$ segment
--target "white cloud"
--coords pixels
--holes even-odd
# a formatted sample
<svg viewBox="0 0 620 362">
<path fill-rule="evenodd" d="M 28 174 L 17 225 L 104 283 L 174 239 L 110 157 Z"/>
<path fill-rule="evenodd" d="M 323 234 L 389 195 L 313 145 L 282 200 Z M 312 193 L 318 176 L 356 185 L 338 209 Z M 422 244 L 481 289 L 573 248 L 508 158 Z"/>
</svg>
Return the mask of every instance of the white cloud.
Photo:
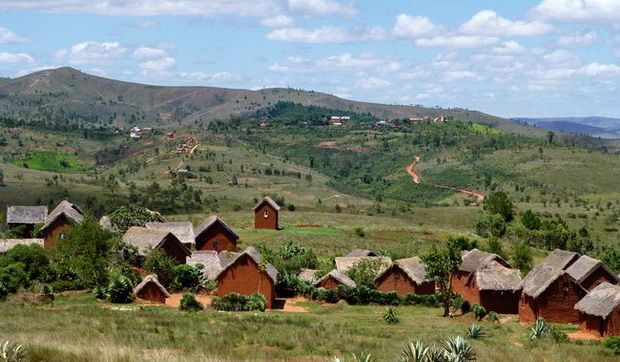
<svg viewBox="0 0 620 362">
<path fill-rule="evenodd" d="M 349 43 L 369 41 L 380 41 L 386 39 L 387 35 L 385 29 L 380 27 L 373 27 L 369 28 L 363 27 L 357 27 L 351 30 L 336 26 L 324 26 L 316 29 L 290 28 L 277 29 L 267 34 L 266 38 L 270 40 L 300 43 L 318 44 L 339 43 Z"/>
<path fill-rule="evenodd" d="M 578 67 L 581 63 L 581 59 L 577 56 L 565 50 L 561 49 L 546 53 L 542 55 L 542 60 L 547 64 L 557 68 L 573 68 Z"/>
<path fill-rule="evenodd" d="M 358 88 L 366 89 L 385 88 L 391 86 L 390 82 L 386 80 L 374 77 L 369 77 L 371 78 L 366 78 L 358 80 L 355 85 Z"/>
<path fill-rule="evenodd" d="M 9 64 L 14 65 L 27 64 L 31 64 L 35 62 L 34 58 L 29 55 L 25 53 L 14 53 L 0 52 L 0 64 Z"/>
<path fill-rule="evenodd" d="M 231 15 L 245 17 L 257 17 L 261 18 L 270 17 L 282 11 L 278 0 L 211 0 L 205 1 L 169 0 L 113 0 L 93 0 L 89 1 L 75 0 L 42 1 L 38 0 L 2 0 L 0 7 L 4 9 L 37 10 L 58 13 L 72 13 L 127 16 L 204 16 Z"/>
<path fill-rule="evenodd" d="M 156 58 L 163 57 L 167 55 L 166 51 L 162 49 L 149 47 L 139 47 L 133 51 L 132 56 L 135 58 L 141 59 Z"/>
<path fill-rule="evenodd" d="M 444 73 L 443 81 L 451 81 L 469 79 L 476 80 L 474 79 L 479 79 L 478 75 L 474 72 L 470 71 L 451 71 Z"/>
<path fill-rule="evenodd" d="M 56 59 L 61 60 L 67 59 L 71 64 L 78 65 L 100 65 L 109 63 L 110 61 L 123 55 L 127 49 L 117 42 L 102 42 L 86 41 L 74 45 L 69 49 L 58 50 L 55 55 Z"/>
<path fill-rule="evenodd" d="M 269 67 L 269 70 L 282 73 L 301 73 L 326 72 L 335 71 L 339 72 L 346 71 L 360 73 L 378 73 L 395 74 L 402 69 L 401 63 L 392 57 L 386 57 L 370 53 L 364 53 L 357 55 L 353 55 L 349 53 L 345 53 L 340 55 L 331 56 L 321 59 L 313 60 L 297 57 L 291 57 L 281 62 L 277 62 L 273 65 Z"/>
<path fill-rule="evenodd" d="M 443 28 L 431 22 L 428 18 L 419 16 L 412 16 L 405 14 L 399 14 L 397 17 L 392 31 L 395 36 L 406 38 L 413 38 L 436 33 L 442 30 Z"/>
<path fill-rule="evenodd" d="M 32 40 L 32 39 L 33 38 L 29 37 L 20 36 L 15 33 L 9 29 L 1 27 L 0 28 L 0 44 L 5 43 L 17 43 L 26 42 Z"/>
<path fill-rule="evenodd" d="M 591 63 L 584 66 L 577 71 L 577 73 L 592 77 L 603 76 L 620 76 L 620 66 L 613 64 L 607 64 Z"/>
<path fill-rule="evenodd" d="M 535 18 L 549 20 L 555 20 L 565 22 L 585 22 L 589 23 L 612 22 L 620 20 L 620 1 L 614 0 L 542 0 L 542 2 L 530 11 L 530 15 Z"/>
<path fill-rule="evenodd" d="M 146 61 L 139 64 L 140 70 L 142 68 L 143 74 L 158 75 L 167 75 L 173 69 L 176 62 L 174 58 L 170 57 L 164 57 L 159 59 L 155 60 Z"/>
<path fill-rule="evenodd" d="M 311 17 L 339 16 L 350 17 L 357 15 L 358 11 L 352 4 L 344 4 L 340 2 L 332 0 L 287 0 L 288 6 L 291 12 L 301 15 Z"/>
<path fill-rule="evenodd" d="M 260 24 L 265 26 L 277 28 L 281 28 L 290 27 L 294 26 L 294 21 L 291 17 L 284 15 L 277 15 L 279 16 L 269 18 L 261 19 Z"/>
<path fill-rule="evenodd" d="M 532 36 L 545 34 L 553 30 L 553 26 L 537 21 L 530 22 L 524 21 L 514 21 L 498 16 L 496 12 L 491 10 L 482 10 L 476 14 L 468 21 L 460 26 L 459 31 L 464 34 L 486 36 Z"/>
<path fill-rule="evenodd" d="M 593 31 L 588 31 L 577 35 L 569 36 L 560 36 L 557 41 L 557 45 L 561 47 L 583 47 L 588 46 L 599 40 L 598 34 Z"/>
<path fill-rule="evenodd" d="M 479 48 L 494 45 L 500 40 L 496 37 L 472 36 L 454 35 L 452 36 L 438 36 L 430 38 L 421 38 L 416 40 L 415 44 L 420 47 L 438 47 L 456 49 L 464 49 Z"/>
<path fill-rule="evenodd" d="M 207 72 L 192 72 L 188 73 L 186 72 L 179 73 L 179 77 L 193 81 L 197 81 L 213 83 L 220 83 L 233 82 L 238 81 L 242 79 L 240 76 L 227 72 L 205 73 Z"/>
<path fill-rule="evenodd" d="M 525 50 L 523 46 L 521 46 L 518 42 L 514 41 L 505 41 L 500 45 L 496 47 L 492 48 L 491 52 L 498 55 L 513 55 L 522 54 Z"/>
<path fill-rule="evenodd" d="M 138 20 L 134 25 L 135 27 L 140 28 L 150 28 L 155 27 L 159 24 L 154 20 L 146 19 L 140 19 L 142 20 Z"/>
<path fill-rule="evenodd" d="M 615 56 L 620 58 L 620 49 L 619 49 L 615 51 L 614 54 Z"/>
</svg>

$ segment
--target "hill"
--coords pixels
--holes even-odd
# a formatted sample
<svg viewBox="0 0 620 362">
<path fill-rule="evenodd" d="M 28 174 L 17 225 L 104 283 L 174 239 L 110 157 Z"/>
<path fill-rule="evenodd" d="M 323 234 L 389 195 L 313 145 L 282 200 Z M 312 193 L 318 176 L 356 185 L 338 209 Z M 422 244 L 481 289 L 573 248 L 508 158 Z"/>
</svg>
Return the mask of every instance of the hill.
<svg viewBox="0 0 620 362">
<path fill-rule="evenodd" d="M 467 122 L 479 123 L 512 132 L 532 134 L 543 134 L 539 130 L 523 126 L 499 117 L 465 109 L 446 109 L 396 105 L 387 105 L 353 101 L 318 92 L 284 88 L 272 88 L 253 91 L 249 90 L 206 87 L 167 87 L 146 85 L 113 80 L 81 72 L 72 68 L 65 67 L 56 69 L 44 70 L 14 79 L 1 79 L 0 84 L 0 116 L 17 119 L 69 122 L 84 124 L 111 125 L 119 127 L 152 125 L 166 127 L 204 123 L 218 119 L 227 120 L 231 117 L 244 117 L 253 115 L 281 101 L 288 101 L 310 106 L 316 106 L 359 113 L 369 113 L 381 119 L 420 117 L 438 117 L 443 115 Z"/>
<path fill-rule="evenodd" d="M 519 122 L 523 122 L 534 125 L 540 128 L 548 130 L 590 135 L 590 136 L 611 139 L 616 139 L 620 138 L 620 119 L 616 118 L 596 117 L 559 117 L 555 118 L 513 118 L 512 120 Z"/>
</svg>

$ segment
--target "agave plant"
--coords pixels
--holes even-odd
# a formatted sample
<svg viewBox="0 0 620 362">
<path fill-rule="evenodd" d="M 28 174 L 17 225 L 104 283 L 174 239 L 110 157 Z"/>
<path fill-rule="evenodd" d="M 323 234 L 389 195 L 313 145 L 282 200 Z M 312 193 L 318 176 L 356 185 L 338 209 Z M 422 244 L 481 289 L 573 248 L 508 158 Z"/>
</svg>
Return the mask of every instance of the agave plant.
<svg viewBox="0 0 620 362">
<path fill-rule="evenodd" d="M 471 324 L 473 325 L 467 329 L 467 333 L 466 334 L 468 338 L 475 339 L 480 339 L 486 337 L 486 333 L 484 332 L 483 327 L 475 324 Z"/>
<path fill-rule="evenodd" d="M 358 353 L 360 354 L 352 354 L 352 361 L 355 362 L 373 362 L 377 361 L 371 356 L 371 354 L 363 352 Z"/>
<path fill-rule="evenodd" d="M 399 323 L 399 319 L 396 314 L 394 309 L 392 307 L 388 307 L 386 310 L 386 312 L 383 317 L 384 320 L 389 324 L 395 324 Z"/>
<path fill-rule="evenodd" d="M 131 302 L 131 296 L 133 289 L 131 282 L 128 278 L 122 275 L 119 275 L 112 279 L 108 288 L 108 293 L 111 303 L 127 303 Z"/>
<path fill-rule="evenodd" d="M 427 354 L 430 348 L 430 347 L 426 346 L 422 341 L 417 340 L 414 342 L 410 342 L 404 346 L 400 360 L 400 362 L 427 362 Z"/>
<path fill-rule="evenodd" d="M 0 361 L 5 362 L 25 362 L 29 360 L 26 356 L 25 352 L 21 344 L 13 343 L 9 342 L 7 339 L 4 343 L 0 344 Z"/>
<path fill-rule="evenodd" d="M 530 336 L 530 340 L 538 340 L 542 338 L 545 334 L 550 333 L 550 330 L 545 321 L 543 318 L 539 318 L 531 329 Z"/>
<path fill-rule="evenodd" d="M 444 360 L 448 362 L 459 362 L 474 361 L 476 360 L 476 356 L 473 348 L 466 339 L 461 336 L 453 336 L 455 337 L 450 337 L 441 344 L 444 350 Z"/>
<path fill-rule="evenodd" d="M 425 362 L 444 362 L 446 361 L 445 354 L 444 350 L 436 346 L 432 346 L 427 350 Z"/>
</svg>

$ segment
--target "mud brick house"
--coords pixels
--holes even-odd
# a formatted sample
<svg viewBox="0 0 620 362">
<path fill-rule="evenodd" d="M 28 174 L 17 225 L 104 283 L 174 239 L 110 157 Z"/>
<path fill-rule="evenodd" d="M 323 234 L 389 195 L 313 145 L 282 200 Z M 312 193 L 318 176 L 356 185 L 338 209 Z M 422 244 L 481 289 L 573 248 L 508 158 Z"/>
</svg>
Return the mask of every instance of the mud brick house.
<svg viewBox="0 0 620 362">
<path fill-rule="evenodd" d="M 255 216 L 255 229 L 266 229 L 279 230 L 279 216 L 280 206 L 273 200 L 269 196 L 263 197 L 261 201 L 256 204 L 253 209 Z"/>
<path fill-rule="evenodd" d="M 452 291 L 459 294 L 471 304 L 478 303 L 489 311 L 507 314 L 518 314 L 519 295 L 521 278 L 518 270 L 513 269 L 503 258 L 495 254 L 483 252 L 477 249 L 473 249 L 462 253 L 462 262 L 457 272 L 453 273 L 451 283 Z"/>
<path fill-rule="evenodd" d="M 353 249 L 352 251 L 348 253 L 345 257 L 375 257 L 378 255 L 374 252 L 369 250 L 363 249 Z"/>
<path fill-rule="evenodd" d="M 162 303 L 165 303 L 165 300 L 171 296 L 169 292 L 159 283 L 156 277 L 152 275 L 147 275 L 142 281 L 142 282 L 135 287 L 133 294 L 136 297 L 144 300 Z"/>
<path fill-rule="evenodd" d="M 590 257 L 586 255 L 582 255 L 579 259 L 574 262 L 571 266 L 566 269 L 566 272 L 579 282 L 584 289 L 591 290 L 601 283 L 606 282 L 613 284 L 617 284 L 620 282 L 620 278 L 609 267 L 599 260 Z"/>
<path fill-rule="evenodd" d="M 611 284 L 606 282 L 603 282 L 590 291 L 588 294 L 575 305 L 575 309 L 580 312 L 580 330 L 598 337 L 606 337 L 614 335 L 620 335 L 620 286 Z"/>
<path fill-rule="evenodd" d="M 322 277 L 314 282 L 313 285 L 318 288 L 330 289 L 334 289 L 341 285 L 350 288 L 356 288 L 356 283 L 352 279 L 342 272 L 336 269 L 334 269 L 327 274 Z"/>
<path fill-rule="evenodd" d="M 170 232 L 163 230 L 151 229 L 135 226 L 128 229 L 122 239 L 126 243 L 135 246 L 138 251 L 138 255 L 144 258 L 153 250 L 162 250 L 180 264 L 185 264 L 187 259 L 191 254 L 190 250 L 182 244 L 180 240 Z"/>
<path fill-rule="evenodd" d="M 8 227 L 12 229 L 20 227 L 23 229 L 21 237 L 26 238 L 32 238 L 35 231 L 35 225 L 41 223 L 45 222 L 48 212 L 48 208 L 45 206 L 8 206 L 7 209 L 6 220 Z"/>
<path fill-rule="evenodd" d="M 195 246 L 194 230 L 191 222 L 147 222 L 145 225 L 146 228 L 153 229 L 163 230 L 171 232 L 174 235 L 189 249 L 192 250 Z"/>
<path fill-rule="evenodd" d="M 407 294 L 434 294 L 435 290 L 435 283 L 426 278 L 426 267 L 418 256 L 413 258 L 400 259 L 393 262 L 390 266 L 379 273 L 375 280 L 377 290 L 385 292 L 396 291 L 401 297 Z"/>
<path fill-rule="evenodd" d="M 223 252 L 219 253 L 218 256 L 223 267 L 216 277 L 218 284 L 217 291 L 217 295 L 221 297 L 230 293 L 236 293 L 245 295 L 249 295 L 257 293 L 264 295 L 266 300 L 266 309 L 272 309 L 275 299 L 275 285 L 277 281 L 278 273 L 274 266 L 264 260 L 261 255 L 254 247 L 250 246 L 241 253 Z"/>
<path fill-rule="evenodd" d="M 44 241 L 44 249 L 51 249 L 56 246 L 57 240 L 63 240 L 67 232 L 71 226 L 81 223 L 84 219 L 82 210 L 77 206 L 65 200 L 58 204 L 56 208 L 47 216 L 45 223 L 41 228 Z"/>
<path fill-rule="evenodd" d="M 569 267 L 579 258 L 579 254 L 556 249 L 540 264 L 535 267 L 521 282 L 522 291 L 519 303 L 519 318 L 522 324 L 530 324 L 540 317 L 549 322 L 578 324 L 580 319 L 579 312 L 573 308 L 588 292 L 568 273 L 563 269 Z"/>
<path fill-rule="evenodd" d="M 237 251 L 237 240 L 239 239 L 239 235 L 235 232 L 220 218 L 214 215 L 207 218 L 203 224 L 194 230 L 195 240 L 195 246 L 196 250 L 213 250 L 218 252 L 225 251 Z"/>
</svg>

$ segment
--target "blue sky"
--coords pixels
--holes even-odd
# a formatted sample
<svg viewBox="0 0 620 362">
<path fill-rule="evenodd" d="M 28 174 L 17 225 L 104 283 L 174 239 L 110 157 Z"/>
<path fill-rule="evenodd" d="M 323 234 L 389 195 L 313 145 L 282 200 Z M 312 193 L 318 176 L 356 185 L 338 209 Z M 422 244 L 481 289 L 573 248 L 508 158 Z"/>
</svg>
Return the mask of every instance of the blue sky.
<svg viewBox="0 0 620 362">
<path fill-rule="evenodd" d="M 325 92 L 350 99 L 383 103 L 468 108 L 506 117 L 586 116 L 591 115 L 620 117 L 620 0 L 525 0 L 513 1 L 441 0 L 107 0 L 1 0 L 0 5 L 0 76 L 17 77 L 37 70 L 67 66 L 114 79 L 158 85 L 192 85 L 255 89 L 266 87 L 285 86 Z"/>
</svg>

